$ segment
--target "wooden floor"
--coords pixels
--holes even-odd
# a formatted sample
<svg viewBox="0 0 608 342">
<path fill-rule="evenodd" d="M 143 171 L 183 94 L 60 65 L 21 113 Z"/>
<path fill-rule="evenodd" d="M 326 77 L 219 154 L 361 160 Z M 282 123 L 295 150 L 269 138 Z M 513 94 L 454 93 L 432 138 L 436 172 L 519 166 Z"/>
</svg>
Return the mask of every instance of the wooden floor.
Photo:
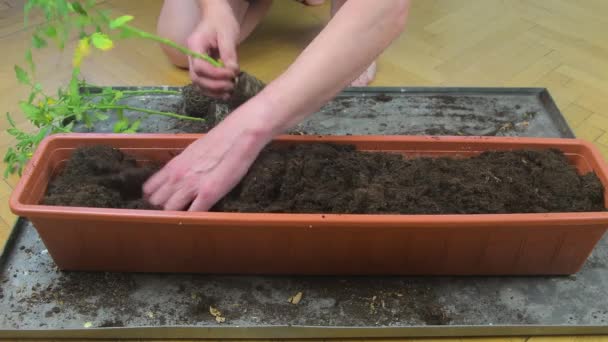
<svg viewBox="0 0 608 342">
<path fill-rule="evenodd" d="M 608 35 L 605 30 L 608 25 L 608 1 L 604 0 L 426 0 L 414 1 L 406 32 L 380 58 L 377 78 L 372 86 L 530 86 L 547 87 L 578 136 L 594 142 L 608 158 Z M 306 9 L 294 1 L 276 0 L 269 16 L 239 50 L 241 68 L 269 82 L 286 68 L 328 20 L 328 6 Z M 105 85 L 185 85 L 188 81 L 187 73 L 170 66 L 155 44 L 137 41 L 122 42 L 113 50 L 102 55 L 98 53 L 83 65 L 83 73 L 89 82 Z M 18 100 L 24 98 L 27 90 L 16 83 L 13 74 L 13 64 L 24 65 L 23 55 L 31 33 L 31 27 L 24 27 L 22 19 L 22 0 L 0 0 L 0 41 L 2 60 L 0 67 L 0 108 L 16 115 L 20 126 L 29 127 L 18 111 Z M 50 90 L 69 79 L 71 54 L 45 50 L 34 56 L 39 66 L 38 79 Z M 132 1 L 107 0 L 104 5 L 118 14 L 127 13 L 135 16 L 134 25 L 153 31 L 162 0 Z M 15 219 L 8 208 L 7 199 L 18 178 L 0 179 L 0 245 L 4 241 Z M 5 131 L 7 124 L 3 119 L 0 123 L 0 153 L 4 154 L 5 150 L 12 142 Z"/>
</svg>

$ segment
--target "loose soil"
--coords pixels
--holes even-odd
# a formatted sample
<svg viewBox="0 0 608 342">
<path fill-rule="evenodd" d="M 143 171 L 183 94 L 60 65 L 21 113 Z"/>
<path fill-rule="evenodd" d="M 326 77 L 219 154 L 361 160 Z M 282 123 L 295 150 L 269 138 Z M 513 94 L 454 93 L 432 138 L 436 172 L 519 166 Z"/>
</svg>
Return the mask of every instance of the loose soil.
<svg viewBox="0 0 608 342">
<path fill-rule="evenodd" d="M 83 206 L 88 207 L 111 208 L 146 209 L 154 208 L 142 199 L 142 185 L 159 167 L 155 165 L 138 166 L 134 158 L 108 146 L 81 147 L 74 152 L 60 176 L 55 178 L 50 184 L 43 202 L 48 205 Z"/>
<path fill-rule="evenodd" d="M 499 152 L 486 152 L 475 157 L 463 159 L 443 158 L 405 158 L 399 154 L 356 151 L 353 146 L 324 144 L 310 144 L 282 148 L 268 147 L 260 155 L 242 181 L 211 210 L 216 211 L 237 212 L 298 213 L 443 214 L 572 212 L 604 211 L 604 188 L 594 173 L 580 175 L 561 152 L 556 150 Z M 159 165 L 138 167 L 133 158 L 107 146 L 82 147 L 76 151 L 61 175 L 52 181 L 44 201 L 51 205 L 153 209 L 141 199 L 141 186 Z"/>
</svg>

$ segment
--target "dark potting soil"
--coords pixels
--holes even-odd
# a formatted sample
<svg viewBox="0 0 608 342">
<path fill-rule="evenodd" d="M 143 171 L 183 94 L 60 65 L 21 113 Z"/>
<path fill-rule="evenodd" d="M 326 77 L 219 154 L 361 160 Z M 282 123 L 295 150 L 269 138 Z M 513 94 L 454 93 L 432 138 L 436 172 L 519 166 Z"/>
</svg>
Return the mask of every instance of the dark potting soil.
<svg viewBox="0 0 608 342">
<path fill-rule="evenodd" d="M 108 146 L 100 146 L 83 147 L 75 150 L 62 173 L 50 183 L 43 203 L 50 205 L 81 206 L 89 207 L 110 208 L 148 209 L 154 208 L 142 199 L 142 185 L 160 166 L 154 165 L 138 166 L 134 158 Z"/>
<path fill-rule="evenodd" d="M 352 146 L 324 144 L 312 144 L 280 148 L 265 148 L 242 181 L 212 209 L 213 211 L 286 213 L 459 214 L 488 213 L 530 213 L 604 211 L 604 188 L 594 173 L 580 175 L 563 154 L 557 150 L 498 152 L 486 152 L 478 156 L 464 159 L 442 158 L 421 158 L 407 159 L 398 154 L 356 151 Z M 137 167 L 134 159 L 107 146 L 83 147 L 74 153 L 64 172 L 51 183 L 44 203 L 52 205 L 152 209 L 141 198 L 141 185 L 159 166 Z"/>
</svg>

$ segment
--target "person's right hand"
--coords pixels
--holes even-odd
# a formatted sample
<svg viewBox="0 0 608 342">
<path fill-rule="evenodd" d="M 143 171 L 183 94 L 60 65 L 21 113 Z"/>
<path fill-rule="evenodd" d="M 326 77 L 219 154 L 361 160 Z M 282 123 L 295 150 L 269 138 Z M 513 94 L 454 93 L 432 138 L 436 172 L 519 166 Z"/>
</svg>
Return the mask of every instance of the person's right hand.
<svg viewBox="0 0 608 342">
<path fill-rule="evenodd" d="M 199 24 L 187 39 L 187 47 L 193 51 L 208 55 L 216 59 L 221 59 L 224 67 L 217 67 L 204 60 L 189 57 L 189 72 L 193 83 L 197 85 L 205 95 L 217 98 L 228 99 L 234 87 L 234 80 L 239 70 L 236 50 L 240 29 L 239 24 L 231 8 L 227 3 L 220 1 L 208 8 Z"/>
</svg>

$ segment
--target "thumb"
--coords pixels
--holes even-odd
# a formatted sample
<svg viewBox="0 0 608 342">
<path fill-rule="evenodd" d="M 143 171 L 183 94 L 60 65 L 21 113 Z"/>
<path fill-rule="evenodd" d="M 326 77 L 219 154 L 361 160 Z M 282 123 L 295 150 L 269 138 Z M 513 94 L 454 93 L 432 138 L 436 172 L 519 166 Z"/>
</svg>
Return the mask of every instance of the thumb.
<svg viewBox="0 0 608 342">
<path fill-rule="evenodd" d="M 239 67 L 238 68 L 238 63 L 236 47 L 236 43 L 229 39 L 219 39 L 218 44 L 218 48 L 220 56 L 226 68 L 234 72 L 235 77 L 237 75 Z"/>
<path fill-rule="evenodd" d="M 187 47 L 191 50 L 198 53 L 205 54 L 209 54 L 213 47 L 212 41 L 208 37 L 199 34 L 195 34 L 190 36 L 187 41 Z M 193 58 L 189 57 L 190 61 L 190 67 L 199 67 L 202 61 L 197 58 Z"/>
</svg>

